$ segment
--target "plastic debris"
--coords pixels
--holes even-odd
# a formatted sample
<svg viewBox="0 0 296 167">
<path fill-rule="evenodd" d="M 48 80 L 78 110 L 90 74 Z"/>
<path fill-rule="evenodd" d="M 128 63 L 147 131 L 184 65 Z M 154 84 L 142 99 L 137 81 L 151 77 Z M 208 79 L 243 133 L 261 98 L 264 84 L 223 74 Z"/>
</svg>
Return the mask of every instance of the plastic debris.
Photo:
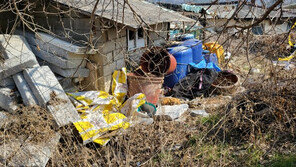
<svg viewBox="0 0 296 167">
<path fill-rule="evenodd" d="M 204 110 L 191 110 L 190 113 L 190 115 L 194 117 L 199 115 L 204 117 L 208 117 L 210 115 Z"/>
<path fill-rule="evenodd" d="M 94 141 L 93 142 L 103 145 L 107 144 L 110 139 L 106 137 L 110 131 L 119 131 L 123 129 L 127 129 L 131 124 L 135 124 L 139 122 L 147 122 L 147 120 L 140 120 L 136 118 L 149 118 L 149 115 L 139 112 L 138 113 L 138 108 L 146 103 L 146 98 L 144 94 L 140 93 L 136 94 L 123 103 L 124 98 L 125 99 L 127 91 L 126 69 L 124 68 L 120 71 L 115 71 L 113 75 L 112 91 L 113 95 L 108 94 L 107 92 L 101 91 L 89 91 L 85 92 L 69 93 L 68 95 L 73 98 L 78 112 L 81 113 L 81 119 L 73 124 L 78 131 L 82 138 L 84 144 Z M 148 119 L 148 123 L 152 122 Z"/>
<path fill-rule="evenodd" d="M 189 108 L 188 104 L 181 104 L 181 105 L 165 106 L 161 106 L 159 110 L 156 113 L 156 115 L 167 115 L 171 117 L 173 121 L 174 120 L 178 118 L 185 112 L 189 109 Z"/>
<path fill-rule="evenodd" d="M 126 120 L 126 116 L 118 112 L 120 104 L 118 100 L 113 96 L 109 95 L 107 92 L 99 91 L 89 91 L 87 92 L 70 93 L 68 94 L 76 100 L 74 102 L 76 106 L 77 111 L 81 113 L 81 119 L 78 121 L 73 123 L 76 128 L 81 136 L 84 144 L 94 141 L 93 142 L 103 145 L 107 144 L 110 138 L 99 138 L 104 135 L 110 131 L 121 129 L 125 129 L 129 127 L 129 123 Z"/>
</svg>

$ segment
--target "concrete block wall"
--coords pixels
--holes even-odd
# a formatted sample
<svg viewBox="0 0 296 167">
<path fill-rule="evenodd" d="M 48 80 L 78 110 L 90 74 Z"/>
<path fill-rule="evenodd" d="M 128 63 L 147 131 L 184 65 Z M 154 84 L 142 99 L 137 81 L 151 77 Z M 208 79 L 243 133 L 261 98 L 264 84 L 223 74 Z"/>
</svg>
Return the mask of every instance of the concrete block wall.
<svg viewBox="0 0 296 167">
<path fill-rule="evenodd" d="M 118 70 L 125 66 L 125 54 L 127 45 L 126 42 L 126 30 L 124 29 L 119 30 L 117 29 L 121 27 L 115 28 L 117 27 L 112 27 L 107 30 L 107 41 L 100 45 L 96 47 L 102 51 L 101 59 L 103 59 L 102 63 L 98 63 L 98 76 L 100 79 L 99 86 L 100 90 L 104 90 L 109 92 L 111 88 L 112 79 L 112 75 L 114 71 L 114 70 Z"/>
<path fill-rule="evenodd" d="M 90 76 L 83 81 L 83 87 L 87 90 L 103 90 L 109 92 L 111 87 L 112 75 L 114 71 L 126 66 L 127 57 L 133 62 L 132 66 L 134 67 L 138 66 L 139 61 L 144 49 L 138 49 L 128 54 L 126 50 L 127 46 L 126 28 L 121 25 L 105 19 L 100 19 L 95 21 L 95 26 L 90 25 L 90 18 L 82 14 L 73 12 L 69 14 L 62 14 L 58 16 L 54 15 L 47 15 L 37 14 L 34 16 L 36 22 L 44 27 L 49 29 L 56 34 L 74 41 L 88 42 L 90 27 L 94 32 L 95 37 L 93 39 L 94 47 L 98 53 L 88 59 L 87 67 L 90 69 Z M 164 42 L 167 37 L 168 29 L 168 23 L 164 23 L 151 26 L 154 28 L 149 32 L 150 36 L 150 46 L 154 46 Z M 53 13 L 55 9 L 47 9 L 48 11 Z M 152 31 L 157 31 L 157 34 Z"/>
<path fill-rule="evenodd" d="M 102 40 L 97 44 L 96 49 L 99 52 L 90 58 L 90 62 L 88 66 L 93 66 L 90 70 L 90 77 L 84 81 L 84 85 L 88 84 L 87 90 L 101 90 L 105 91 L 110 92 L 111 88 L 113 70 L 118 70 L 125 66 L 125 56 L 127 43 L 126 45 L 126 31 L 127 30 L 123 29 L 119 32 L 114 26 L 104 31 L 105 36 L 104 40 Z"/>
<path fill-rule="evenodd" d="M 169 24 L 167 23 L 158 23 L 160 24 L 152 25 L 151 28 L 152 28 L 149 32 L 149 46 L 159 46 L 163 43 L 165 43 L 168 36 L 167 37 L 168 32 L 168 28 Z"/>
<path fill-rule="evenodd" d="M 47 15 L 40 13 L 34 14 L 35 22 L 44 27 L 48 29 L 57 35 L 63 37 L 67 38 L 72 41 L 89 42 L 89 34 L 91 27 L 94 34 L 93 43 L 94 47 L 97 52 L 95 55 L 89 57 L 89 60 L 87 60 L 87 67 L 90 71 L 89 77 L 85 78 L 85 79 L 82 83 L 82 88 L 85 88 L 85 90 L 103 90 L 109 92 L 111 84 L 112 76 L 114 70 L 120 69 L 125 66 L 125 50 L 127 46 L 126 41 L 126 29 L 120 25 L 105 19 L 95 20 L 95 26 L 90 25 L 90 17 L 79 13 L 72 12 L 68 14 L 52 15 Z M 55 8 L 50 7 L 45 10 L 51 13 L 57 12 Z M 43 11 L 44 9 L 41 8 L 38 10 Z"/>
</svg>

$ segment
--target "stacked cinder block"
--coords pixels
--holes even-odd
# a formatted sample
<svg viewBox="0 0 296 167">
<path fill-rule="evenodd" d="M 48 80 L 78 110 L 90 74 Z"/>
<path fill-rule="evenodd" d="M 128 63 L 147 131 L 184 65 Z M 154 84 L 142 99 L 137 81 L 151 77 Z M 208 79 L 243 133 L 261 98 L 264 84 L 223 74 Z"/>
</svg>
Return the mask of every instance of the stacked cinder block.
<svg viewBox="0 0 296 167">
<path fill-rule="evenodd" d="M 11 112 L 17 109 L 16 100 L 13 100 L 18 89 L 23 101 L 24 105 L 39 105 L 47 108 L 54 118 L 58 126 L 62 126 L 74 122 L 80 118 L 75 108 L 65 93 L 62 87 L 59 83 L 56 77 L 49 67 L 45 66 L 40 67 L 33 52 L 30 48 L 25 38 L 17 35 L 9 35 L 1 34 L 0 36 L 1 56 L 2 59 L 0 67 L 0 78 L 2 86 L 8 85 L 12 85 L 11 77 L 18 88 L 14 90 L 8 87 L 4 87 L 0 88 L 0 106 L 1 108 Z"/>
<path fill-rule="evenodd" d="M 40 64 L 41 65 L 46 65 L 59 77 L 59 81 L 72 80 L 71 84 L 74 86 L 78 79 L 80 82 L 84 77 L 89 77 L 89 69 L 86 68 L 87 58 L 93 55 L 88 52 L 86 47 L 77 45 L 54 37 L 48 34 L 39 32 L 34 35 L 29 33 L 26 34 L 26 37 L 30 45 Z M 70 85 L 66 85 L 62 88 L 70 87 Z M 77 90 L 73 86 L 71 91 Z"/>
<path fill-rule="evenodd" d="M 14 85 L 16 85 L 25 105 L 33 105 L 37 104 L 37 102 L 26 82 L 23 78 L 22 71 L 28 68 L 39 66 L 37 61 L 28 44 L 24 38 L 20 36 L 14 36 L 2 34 L 0 37 L 1 57 L 3 60 L 0 67 L 0 80 L 2 81 L 1 86 L 3 87 L 1 90 L 1 95 L 4 99 L 0 100 L 3 102 L 8 100 L 10 105 L 6 106 L 5 103 L 2 106 L 0 103 L 0 107 L 9 111 L 15 110 L 17 109 L 16 104 L 16 100 L 12 100 L 12 98 L 17 91 Z M 13 103 L 16 106 L 12 106 Z M 9 91 L 6 89 L 10 89 Z"/>
<path fill-rule="evenodd" d="M 94 89 L 99 90 L 110 91 L 111 83 L 112 79 L 112 75 L 114 71 L 120 69 L 125 66 L 125 54 L 127 45 L 126 40 L 126 30 L 117 31 L 115 27 L 113 27 L 102 33 L 100 40 L 96 47 L 97 48 L 97 52 L 94 56 L 90 58 L 91 62 L 87 66 L 90 70 L 90 79 L 89 77 L 84 84 L 89 86 L 88 89 Z"/>
</svg>

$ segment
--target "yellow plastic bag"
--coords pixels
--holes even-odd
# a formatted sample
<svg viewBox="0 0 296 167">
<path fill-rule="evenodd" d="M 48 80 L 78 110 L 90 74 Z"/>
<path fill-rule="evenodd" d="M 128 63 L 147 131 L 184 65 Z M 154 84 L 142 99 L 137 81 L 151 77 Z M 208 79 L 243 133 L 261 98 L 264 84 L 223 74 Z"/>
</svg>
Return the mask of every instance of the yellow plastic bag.
<svg viewBox="0 0 296 167">
<path fill-rule="evenodd" d="M 141 93 L 138 93 L 128 99 L 121 107 L 120 111 L 131 120 L 133 120 L 135 116 L 142 116 L 141 113 L 137 112 L 137 109 L 144 104 L 145 104 L 146 100 L 145 94 Z"/>
<path fill-rule="evenodd" d="M 218 61 L 219 65 L 222 65 L 224 62 L 225 57 L 224 52 L 223 46 L 220 45 L 216 42 L 208 42 L 210 43 L 206 43 L 203 45 L 203 49 L 209 50 L 211 53 L 215 53 L 217 56 Z"/>
<path fill-rule="evenodd" d="M 84 144 L 86 144 L 92 141 L 99 144 L 104 145 L 110 140 L 107 138 L 101 138 L 99 137 L 111 131 L 122 129 L 125 129 L 129 127 L 129 123 L 126 121 L 126 117 L 122 114 L 118 112 L 120 104 L 118 100 L 114 97 L 105 92 L 101 91 L 87 91 L 89 92 L 84 92 L 70 93 L 69 96 L 75 99 L 74 104 L 76 105 L 76 109 L 81 113 L 81 120 L 73 123 L 76 128 L 81 136 Z"/>
<path fill-rule="evenodd" d="M 113 74 L 112 91 L 113 96 L 115 96 L 121 104 L 124 100 L 126 95 L 127 95 L 128 86 L 127 85 L 127 75 L 126 68 L 122 68 L 121 72 L 116 70 Z"/>
<path fill-rule="evenodd" d="M 141 93 L 135 95 L 129 99 L 122 105 L 127 93 L 127 84 L 126 69 L 124 68 L 120 71 L 115 71 L 113 75 L 112 92 L 113 95 L 108 94 L 107 92 L 101 91 L 92 91 L 72 93 L 68 94 L 74 102 L 76 107 L 77 111 L 81 113 L 81 120 L 73 123 L 75 127 L 78 131 L 82 138 L 84 145 L 90 142 L 94 142 L 103 145 L 107 144 L 110 139 L 107 137 L 103 137 L 111 131 L 118 131 L 126 129 L 130 126 L 129 120 L 137 112 L 137 108 L 144 104 L 146 99 L 145 95 Z"/>
</svg>

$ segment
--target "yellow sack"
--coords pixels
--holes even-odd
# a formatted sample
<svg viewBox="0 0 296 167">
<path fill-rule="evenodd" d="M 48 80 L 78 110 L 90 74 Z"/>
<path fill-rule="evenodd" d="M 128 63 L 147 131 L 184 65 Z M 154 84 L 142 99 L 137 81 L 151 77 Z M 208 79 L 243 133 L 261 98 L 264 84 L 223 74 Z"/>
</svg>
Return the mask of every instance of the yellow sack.
<svg viewBox="0 0 296 167">
<path fill-rule="evenodd" d="M 145 94 L 141 93 L 138 93 L 128 99 L 121 107 L 120 111 L 131 120 L 133 120 L 135 116 L 142 116 L 141 113 L 138 112 L 137 109 L 144 104 L 145 104 L 146 100 Z"/>
<path fill-rule="evenodd" d="M 208 42 L 210 43 L 206 43 L 203 45 L 203 49 L 209 50 L 211 53 L 215 53 L 217 57 L 219 65 L 222 65 L 224 62 L 225 57 L 224 52 L 223 46 L 220 45 L 216 42 Z"/>
<path fill-rule="evenodd" d="M 120 71 L 116 70 L 113 74 L 112 91 L 113 96 L 115 96 L 121 104 L 124 100 L 126 95 L 127 95 L 128 86 L 127 85 L 127 75 L 126 68 L 122 68 L 122 70 Z"/>
<path fill-rule="evenodd" d="M 137 112 L 137 108 L 144 104 L 146 99 L 145 95 L 141 93 L 135 95 L 129 99 L 122 105 L 123 102 L 127 93 L 127 84 L 126 69 L 124 68 L 120 71 L 115 71 L 113 75 L 112 92 L 113 96 L 103 91 L 92 91 L 72 93 L 68 93 L 68 94 L 74 103 L 76 107 L 77 111 L 81 113 L 81 120 L 73 123 L 75 127 L 78 131 L 82 138 L 84 145 L 90 142 L 94 142 L 103 145 L 107 144 L 110 139 L 104 136 L 109 134 L 110 131 L 118 131 L 122 130 L 127 129 L 130 125 L 126 116 L 131 117 L 130 113 L 134 113 Z"/>
<path fill-rule="evenodd" d="M 76 105 L 76 109 L 81 113 L 81 120 L 73 123 L 76 128 L 81 136 L 84 144 L 94 141 L 93 142 L 103 145 L 107 144 L 109 140 L 108 138 L 99 138 L 103 135 L 115 130 L 124 129 L 128 128 L 130 124 L 126 121 L 126 117 L 122 114 L 118 112 L 120 104 L 118 100 L 114 97 L 103 91 L 90 91 L 86 92 L 69 93 L 69 96 L 75 99 L 74 104 Z"/>
</svg>

